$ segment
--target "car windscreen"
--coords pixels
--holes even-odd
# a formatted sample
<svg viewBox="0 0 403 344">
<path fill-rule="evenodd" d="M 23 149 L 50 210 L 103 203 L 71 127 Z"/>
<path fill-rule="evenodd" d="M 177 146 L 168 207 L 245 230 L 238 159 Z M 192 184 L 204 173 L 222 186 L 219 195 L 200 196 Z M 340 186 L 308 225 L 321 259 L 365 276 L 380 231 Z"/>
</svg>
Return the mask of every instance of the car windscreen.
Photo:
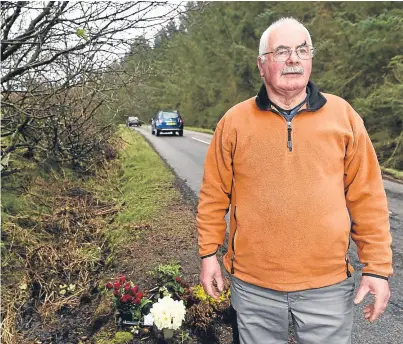
<svg viewBox="0 0 403 344">
<path fill-rule="evenodd" d="M 176 119 L 179 115 L 176 113 L 162 113 L 160 116 L 160 118 L 167 119 Z"/>
</svg>

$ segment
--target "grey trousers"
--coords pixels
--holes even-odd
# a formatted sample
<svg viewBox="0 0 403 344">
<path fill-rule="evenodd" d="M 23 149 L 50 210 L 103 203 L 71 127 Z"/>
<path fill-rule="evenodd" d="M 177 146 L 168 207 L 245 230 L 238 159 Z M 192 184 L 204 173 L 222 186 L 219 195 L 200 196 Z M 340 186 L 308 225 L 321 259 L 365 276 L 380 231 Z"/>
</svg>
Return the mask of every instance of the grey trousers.
<svg viewBox="0 0 403 344">
<path fill-rule="evenodd" d="M 289 323 L 288 314 L 290 310 L 298 344 L 351 344 L 351 337 L 353 318 L 354 278 L 350 277 L 339 283 L 326 287 L 294 292 L 281 292 L 252 285 L 231 276 L 231 306 L 235 309 L 237 329 L 233 332 L 239 334 L 239 344 L 286 344 L 288 340 L 288 327 Z M 237 342 L 236 337 L 233 342 Z"/>
</svg>

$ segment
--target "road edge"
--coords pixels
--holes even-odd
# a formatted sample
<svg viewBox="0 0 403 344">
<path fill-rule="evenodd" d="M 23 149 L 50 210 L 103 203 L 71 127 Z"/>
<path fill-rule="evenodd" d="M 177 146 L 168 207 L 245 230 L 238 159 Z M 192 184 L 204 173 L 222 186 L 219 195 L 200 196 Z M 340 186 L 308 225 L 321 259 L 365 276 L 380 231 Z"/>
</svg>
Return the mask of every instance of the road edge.
<svg viewBox="0 0 403 344">
<path fill-rule="evenodd" d="M 175 178 L 173 185 L 178 189 L 181 195 L 184 202 L 192 207 L 192 211 L 196 214 L 197 212 L 198 200 L 198 196 L 190 187 L 187 183 L 186 180 L 181 178 L 176 172 L 173 167 L 169 164 L 165 158 L 161 156 L 156 148 L 153 144 L 147 137 L 143 135 L 141 131 L 135 131 L 143 137 L 143 138 L 160 158 L 164 164 L 174 176 Z"/>
</svg>

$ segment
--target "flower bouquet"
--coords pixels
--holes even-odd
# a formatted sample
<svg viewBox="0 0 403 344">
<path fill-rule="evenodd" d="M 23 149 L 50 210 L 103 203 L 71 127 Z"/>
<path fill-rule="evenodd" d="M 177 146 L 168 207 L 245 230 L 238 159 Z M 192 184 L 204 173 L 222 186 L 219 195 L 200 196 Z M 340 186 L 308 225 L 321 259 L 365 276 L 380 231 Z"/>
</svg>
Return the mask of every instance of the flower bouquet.
<svg viewBox="0 0 403 344">
<path fill-rule="evenodd" d="M 180 301 L 173 300 L 170 296 L 166 296 L 158 300 L 158 302 L 154 303 L 150 311 L 152 315 L 155 326 L 160 330 L 162 330 L 165 339 L 169 339 L 173 337 L 173 331 L 180 328 L 185 317 L 186 309 L 184 304 L 182 300 Z"/>
<path fill-rule="evenodd" d="M 106 289 L 113 291 L 114 298 L 113 302 L 119 318 L 118 321 L 120 324 L 124 324 L 123 321 L 135 321 L 140 322 L 141 318 L 144 313 L 148 311 L 147 306 L 152 303 L 150 300 L 144 297 L 142 292 L 139 291 L 139 287 L 135 285 L 130 281 L 127 281 L 125 276 L 119 276 L 115 282 L 109 282 L 105 285 Z"/>
</svg>

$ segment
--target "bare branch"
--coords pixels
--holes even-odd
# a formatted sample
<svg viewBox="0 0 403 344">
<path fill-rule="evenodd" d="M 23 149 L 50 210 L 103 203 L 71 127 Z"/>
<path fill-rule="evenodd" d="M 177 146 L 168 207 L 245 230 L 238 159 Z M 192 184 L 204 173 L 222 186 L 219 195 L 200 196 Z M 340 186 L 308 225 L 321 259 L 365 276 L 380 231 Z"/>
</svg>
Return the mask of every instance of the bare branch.
<svg viewBox="0 0 403 344">
<path fill-rule="evenodd" d="M 23 156 L 39 163 L 47 161 L 92 166 L 96 160 L 101 158 L 103 148 L 115 128 L 114 120 L 122 112 L 114 106 L 119 90 L 133 83 L 141 84 L 143 76 L 153 70 L 145 63 L 137 64 L 129 71 L 122 67 L 125 56 L 137 54 L 138 50 L 135 45 L 139 31 L 160 26 L 181 13 L 181 5 L 152 1 L 135 1 L 123 3 L 111 2 L 61 2 L 51 1 L 46 3 L 20 2 L 1 6 L 2 16 L 2 72 L 1 83 L 3 92 L 2 107 L 2 154 L 1 159 L 2 175 L 9 175 L 16 172 L 9 155 L 16 157 Z M 165 5 L 165 13 L 157 16 L 153 11 Z M 151 51 L 151 43 L 145 39 L 141 41 L 147 51 Z"/>
<path fill-rule="evenodd" d="M 24 6 L 25 2 L 20 1 L 16 3 L 16 7 L 14 12 L 12 15 L 5 19 L 4 23 L 2 23 L 1 28 L 2 30 L 4 26 L 6 26 L 4 30 L 3 37 L 5 40 L 9 37 L 8 36 L 10 29 L 18 17 L 20 15 L 22 6 Z M 1 48 L 2 48 L 3 51 L 3 45 Z"/>
<path fill-rule="evenodd" d="M 14 41 L 18 42 L 20 43 L 14 43 L 12 49 L 11 47 L 8 51 L 7 48 L 9 44 L 10 43 L 5 43 L 1 45 L 1 49 L 2 53 L 1 56 L 1 60 L 4 61 L 13 54 L 19 49 L 20 49 L 23 43 L 34 30 L 36 24 L 42 20 L 45 16 L 49 15 L 51 7 L 53 7 L 54 2 L 49 2 L 49 4 L 45 7 L 40 15 L 39 15 L 33 20 L 25 33 L 15 38 Z M 9 29 L 6 33 L 5 31 L 4 38 L 7 39 Z M 21 12 L 21 7 L 17 7 L 17 11 L 19 9 Z"/>
</svg>

